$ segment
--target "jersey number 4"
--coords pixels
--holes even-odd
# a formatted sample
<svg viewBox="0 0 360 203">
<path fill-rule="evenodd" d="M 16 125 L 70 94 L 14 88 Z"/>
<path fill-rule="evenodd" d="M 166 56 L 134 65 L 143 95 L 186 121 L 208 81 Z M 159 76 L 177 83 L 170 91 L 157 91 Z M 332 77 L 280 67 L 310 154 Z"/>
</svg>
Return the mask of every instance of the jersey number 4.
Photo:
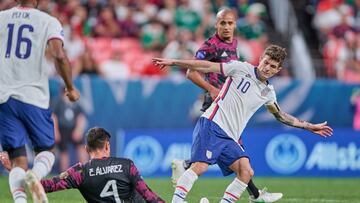
<svg viewBox="0 0 360 203">
<path fill-rule="evenodd" d="M 124 201 L 119 198 L 118 190 L 117 189 L 116 180 L 109 180 L 106 184 L 101 192 L 100 196 L 101 198 L 113 196 L 115 200 L 116 203 L 124 203 Z"/>
<path fill-rule="evenodd" d="M 17 31 L 16 45 L 15 56 L 18 58 L 22 59 L 26 59 L 30 56 L 31 52 L 32 43 L 30 39 L 26 37 L 23 36 L 24 31 L 32 32 L 35 30 L 34 29 L 31 25 L 25 24 L 21 25 L 20 25 Z M 10 58 L 11 54 L 13 38 L 15 28 L 15 24 L 8 24 L 7 29 L 8 27 L 8 37 L 5 58 Z M 20 48 L 24 47 L 23 48 L 23 49 Z"/>
</svg>

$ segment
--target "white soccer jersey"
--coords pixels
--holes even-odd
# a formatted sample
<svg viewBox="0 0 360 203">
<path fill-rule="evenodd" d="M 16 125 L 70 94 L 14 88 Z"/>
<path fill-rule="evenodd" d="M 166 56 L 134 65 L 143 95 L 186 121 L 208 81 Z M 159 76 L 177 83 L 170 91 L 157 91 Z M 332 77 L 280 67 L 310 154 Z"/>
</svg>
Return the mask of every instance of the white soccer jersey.
<svg viewBox="0 0 360 203">
<path fill-rule="evenodd" d="M 247 123 L 252 116 L 262 105 L 276 102 L 276 97 L 274 89 L 272 85 L 262 83 L 257 79 L 256 68 L 249 63 L 237 61 L 229 61 L 231 62 L 221 64 L 221 72 L 226 76 L 228 76 L 218 96 L 212 104 L 202 116 L 207 118 L 213 121 L 221 127 L 227 134 L 230 137 L 237 142 L 239 139 Z"/>
<path fill-rule="evenodd" d="M 34 105 L 43 108 L 48 108 L 49 104 L 49 89 L 47 73 L 44 56 L 47 43 L 50 39 L 57 38 L 63 41 L 63 32 L 60 22 L 55 18 L 45 13 L 33 8 L 16 7 L 0 12 L 0 104 L 6 102 L 11 97 L 26 103 Z"/>
</svg>

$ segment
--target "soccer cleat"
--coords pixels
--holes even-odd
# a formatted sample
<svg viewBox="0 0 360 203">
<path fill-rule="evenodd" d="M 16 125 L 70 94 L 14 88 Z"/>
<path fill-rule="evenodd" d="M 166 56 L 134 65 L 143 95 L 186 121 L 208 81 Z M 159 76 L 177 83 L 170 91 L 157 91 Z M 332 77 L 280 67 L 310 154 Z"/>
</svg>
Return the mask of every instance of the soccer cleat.
<svg viewBox="0 0 360 203">
<path fill-rule="evenodd" d="M 267 192 L 267 188 L 263 188 L 265 189 L 259 190 L 259 197 L 255 199 L 251 196 L 249 198 L 249 203 L 272 203 L 277 201 L 281 199 L 283 195 L 282 193 L 271 193 Z"/>
<path fill-rule="evenodd" d="M 174 188 L 176 186 L 177 182 L 180 177 L 186 170 L 184 166 L 184 160 L 182 160 L 174 159 L 171 164 L 172 172 L 171 180 L 173 184 Z"/>
<path fill-rule="evenodd" d="M 206 197 L 202 197 L 204 198 L 201 198 L 199 203 L 209 203 L 209 201 Z"/>
<path fill-rule="evenodd" d="M 34 203 L 48 203 L 48 200 L 46 194 L 42 185 L 34 173 L 30 170 L 29 169 L 26 173 L 25 178 L 25 182 L 30 193 L 31 193 L 33 200 Z"/>
</svg>

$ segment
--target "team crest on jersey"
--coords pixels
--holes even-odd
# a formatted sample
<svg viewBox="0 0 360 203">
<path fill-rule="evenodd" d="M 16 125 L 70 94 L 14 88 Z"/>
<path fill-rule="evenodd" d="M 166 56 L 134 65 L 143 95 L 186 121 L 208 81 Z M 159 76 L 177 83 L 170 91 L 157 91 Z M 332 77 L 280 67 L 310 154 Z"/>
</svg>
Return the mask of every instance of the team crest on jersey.
<svg viewBox="0 0 360 203">
<path fill-rule="evenodd" d="M 200 60 L 205 59 L 206 53 L 205 51 L 199 51 L 196 53 L 196 58 L 198 59 L 202 59 Z"/>
<path fill-rule="evenodd" d="M 64 37 L 64 30 L 61 30 L 60 35 Z"/>
<path fill-rule="evenodd" d="M 246 74 L 245 77 L 250 78 L 252 77 L 251 74 Z"/>
<path fill-rule="evenodd" d="M 212 152 L 207 150 L 206 153 L 206 157 L 209 159 L 211 159 L 212 155 Z"/>
<path fill-rule="evenodd" d="M 264 88 L 261 92 L 261 96 L 265 96 L 270 92 L 270 88 L 268 87 Z"/>
</svg>

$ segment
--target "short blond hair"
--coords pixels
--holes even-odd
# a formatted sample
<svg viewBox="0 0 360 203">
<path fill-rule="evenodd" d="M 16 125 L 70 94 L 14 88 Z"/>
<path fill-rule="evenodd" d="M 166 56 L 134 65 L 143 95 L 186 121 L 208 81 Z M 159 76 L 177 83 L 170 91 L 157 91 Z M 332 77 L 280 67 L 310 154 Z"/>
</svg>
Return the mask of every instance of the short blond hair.
<svg viewBox="0 0 360 203">
<path fill-rule="evenodd" d="M 229 8 L 224 8 L 217 12 L 216 17 L 216 21 L 217 21 L 224 16 L 230 14 L 231 16 L 232 14 L 235 20 L 237 19 L 237 15 L 234 10 L 233 10 Z"/>
</svg>

